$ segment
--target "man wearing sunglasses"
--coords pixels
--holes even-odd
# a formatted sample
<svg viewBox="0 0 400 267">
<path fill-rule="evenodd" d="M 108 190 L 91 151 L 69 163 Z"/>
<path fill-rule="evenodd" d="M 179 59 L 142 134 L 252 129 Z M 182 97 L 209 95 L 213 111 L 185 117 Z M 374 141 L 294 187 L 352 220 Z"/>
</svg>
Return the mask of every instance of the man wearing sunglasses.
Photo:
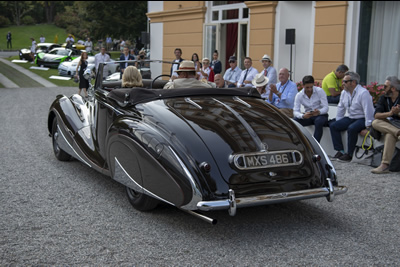
<svg viewBox="0 0 400 267">
<path fill-rule="evenodd" d="M 359 74 L 349 71 L 345 73 L 343 80 L 344 90 L 341 94 L 337 109 L 336 121 L 330 124 L 330 130 L 334 148 L 337 152 L 334 158 L 341 161 L 350 162 L 358 139 L 358 134 L 365 129 L 371 127 L 372 122 L 374 119 L 374 108 L 372 98 L 368 90 L 364 88 L 359 84 L 360 78 Z M 347 153 L 344 152 L 344 149 L 341 136 L 341 132 L 347 130 L 347 146 L 348 144 Z M 348 112 L 348 117 L 345 117 L 346 111 Z"/>
</svg>

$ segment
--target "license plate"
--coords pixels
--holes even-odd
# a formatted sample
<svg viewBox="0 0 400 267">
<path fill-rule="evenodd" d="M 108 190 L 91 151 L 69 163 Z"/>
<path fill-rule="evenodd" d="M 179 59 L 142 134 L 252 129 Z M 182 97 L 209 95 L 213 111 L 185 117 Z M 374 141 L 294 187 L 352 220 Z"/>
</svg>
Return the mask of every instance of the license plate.
<svg viewBox="0 0 400 267">
<path fill-rule="evenodd" d="M 289 166 L 298 165 L 302 163 L 302 156 L 300 152 L 290 150 L 292 151 L 267 152 L 262 152 L 241 154 L 237 154 L 233 156 L 233 162 L 236 167 L 241 170 L 256 169 L 268 168 L 272 167 L 285 166 Z"/>
</svg>

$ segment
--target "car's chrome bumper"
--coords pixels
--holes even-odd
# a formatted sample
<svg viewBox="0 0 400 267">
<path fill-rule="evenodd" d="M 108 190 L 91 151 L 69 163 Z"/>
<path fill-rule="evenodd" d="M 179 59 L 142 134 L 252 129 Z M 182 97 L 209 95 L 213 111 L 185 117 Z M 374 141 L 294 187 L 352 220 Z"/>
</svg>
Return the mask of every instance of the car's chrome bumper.
<svg viewBox="0 0 400 267">
<path fill-rule="evenodd" d="M 236 198 L 233 190 L 229 190 L 229 198 L 225 200 L 209 201 L 201 201 L 197 203 L 197 208 L 202 211 L 221 210 L 228 210 L 230 215 L 233 216 L 236 214 L 236 208 L 254 206 L 273 204 L 291 201 L 301 200 L 314 198 L 325 197 L 331 202 L 334 200 L 334 196 L 346 193 L 348 189 L 346 186 L 333 186 L 330 179 L 328 178 L 328 182 L 329 186 L 327 187 L 297 191 L 263 195 L 260 195 L 252 197 Z"/>
</svg>

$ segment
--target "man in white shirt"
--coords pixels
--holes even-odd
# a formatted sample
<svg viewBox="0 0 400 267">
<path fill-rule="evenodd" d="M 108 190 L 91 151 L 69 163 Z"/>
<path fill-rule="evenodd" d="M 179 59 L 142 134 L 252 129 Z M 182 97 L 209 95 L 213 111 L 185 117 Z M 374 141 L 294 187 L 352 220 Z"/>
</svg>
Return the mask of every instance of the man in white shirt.
<svg viewBox="0 0 400 267">
<path fill-rule="evenodd" d="M 252 65 L 252 59 L 249 57 L 245 57 L 244 64 L 245 68 L 246 69 L 241 72 L 241 75 L 237 83 L 237 87 L 253 87 L 252 82 L 255 77 L 258 73 L 257 69 L 253 68 Z"/>
<path fill-rule="evenodd" d="M 314 80 L 313 76 L 305 76 L 302 81 L 303 85 L 303 89 L 296 95 L 295 100 L 293 112 L 294 112 L 294 119 L 302 125 L 304 126 L 315 125 L 314 137 L 319 143 L 323 134 L 323 127 L 328 121 L 328 113 L 329 107 L 326 94 L 322 88 L 316 87 L 314 85 Z M 303 104 L 305 113 L 302 113 L 300 109 Z"/>
<path fill-rule="evenodd" d="M 72 45 L 74 43 L 74 39 L 70 33 L 66 39 L 66 43 L 70 42 Z"/>
<path fill-rule="evenodd" d="M 95 55 L 95 63 L 96 73 L 98 73 L 99 65 L 101 63 L 109 62 L 110 60 L 110 56 L 104 52 L 106 52 L 106 51 L 105 47 L 101 47 L 101 52 Z M 108 70 L 107 65 L 104 65 L 103 72 L 103 80 L 108 74 Z"/>
<path fill-rule="evenodd" d="M 44 43 L 45 42 L 45 38 L 42 34 L 41 37 L 38 39 L 40 39 L 40 43 Z"/>
<path fill-rule="evenodd" d="M 271 84 L 276 84 L 277 82 L 277 72 L 275 68 L 270 65 L 272 65 L 272 61 L 270 57 L 266 54 L 265 54 L 261 60 L 264 69 L 262 71 L 264 75 L 265 76 L 267 77 L 269 81 L 266 87 L 266 94 L 269 94 Z"/>
<path fill-rule="evenodd" d="M 182 57 L 181 59 L 182 54 L 182 50 L 180 48 L 176 48 L 174 51 L 175 59 L 173 62 L 174 62 L 171 67 L 170 73 L 171 79 L 172 81 L 177 78 L 178 78 L 179 75 L 178 74 L 176 71 L 178 70 L 180 65 L 179 63 L 183 61 Z M 176 64 L 177 63 L 179 64 Z"/>
<path fill-rule="evenodd" d="M 237 83 L 240 77 L 242 70 L 238 67 L 237 66 L 237 59 L 235 56 L 231 56 L 229 59 L 229 63 L 230 67 L 228 70 L 226 70 L 224 75 L 223 78 L 224 79 L 226 84 L 229 88 L 233 88 L 237 86 Z"/>
<path fill-rule="evenodd" d="M 358 133 L 363 131 L 362 135 L 368 131 L 365 129 L 371 127 L 372 122 L 374 119 L 374 108 L 372 98 L 368 90 L 364 88 L 359 84 L 360 78 L 359 74 L 349 71 L 347 71 L 342 81 L 344 86 L 344 91 L 342 91 L 337 108 L 337 112 L 336 121 L 330 124 L 331 135 L 334 148 L 337 152 L 334 158 L 341 161 L 350 162 L 358 139 Z M 348 147 L 347 152 L 345 154 L 341 137 L 341 131 L 344 131 L 347 130 L 348 142 Z M 348 112 L 349 116 L 345 118 L 346 111 Z"/>
<path fill-rule="evenodd" d="M 89 54 L 93 53 L 92 52 L 93 43 L 92 42 L 90 38 L 87 38 L 87 41 L 84 43 L 86 52 Z"/>
</svg>

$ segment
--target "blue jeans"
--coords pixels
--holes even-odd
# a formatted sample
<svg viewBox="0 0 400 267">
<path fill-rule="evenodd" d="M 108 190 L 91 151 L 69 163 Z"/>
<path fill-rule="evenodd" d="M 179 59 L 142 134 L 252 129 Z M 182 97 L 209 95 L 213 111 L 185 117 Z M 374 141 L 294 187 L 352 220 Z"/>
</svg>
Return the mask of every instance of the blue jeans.
<svg viewBox="0 0 400 267">
<path fill-rule="evenodd" d="M 328 103 L 337 104 L 338 104 L 340 99 L 340 95 L 336 96 L 327 96 L 327 99 Z"/>
<path fill-rule="evenodd" d="M 323 134 L 323 128 L 324 124 L 328 121 L 328 116 L 327 114 L 323 114 L 325 115 L 314 116 L 307 119 L 300 119 L 296 118 L 294 119 L 302 125 L 303 126 L 315 125 L 314 135 L 314 137 L 319 143 L 321 139 Z"/>
<path fill-rule="evenodd" d="M 347 130 L 348 145 L 348 149 L 347 154 L 352 156 L 356 146 L 358 138 L 358 133 L 367 127 L 365 127 L 365 118 L 359 119 L 351 119 L 345 116 L 343 119 L 334 122 L 330 124 L 330 128 L 333 145 L 335 150 L 338 151 L 344 150 L 341 135 L 341 131 Z"/>
</svg>

